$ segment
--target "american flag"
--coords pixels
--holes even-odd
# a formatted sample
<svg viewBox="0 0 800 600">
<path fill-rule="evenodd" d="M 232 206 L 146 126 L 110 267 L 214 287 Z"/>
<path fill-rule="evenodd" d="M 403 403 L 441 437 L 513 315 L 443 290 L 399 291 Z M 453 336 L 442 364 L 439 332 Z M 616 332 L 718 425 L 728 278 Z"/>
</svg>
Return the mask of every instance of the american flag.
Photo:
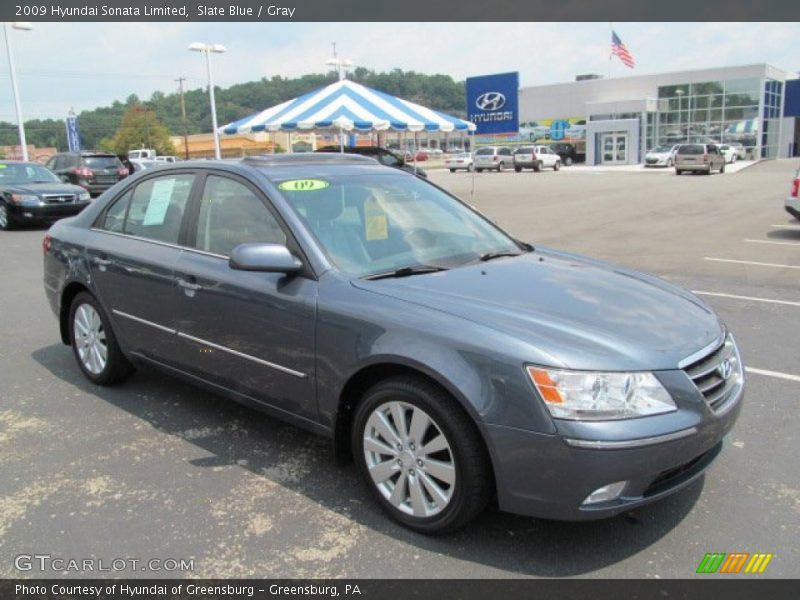
<svg viewBox="0 0 800 600">
<path fill-rule="evenodd" d="M 629 68 L 634 68 L 635 64 L 634 59 L 624 44 L 614 31 L 612 31 L 611 49 L 611 53 L 619 57 L 622 62 Z"/>
</svg>

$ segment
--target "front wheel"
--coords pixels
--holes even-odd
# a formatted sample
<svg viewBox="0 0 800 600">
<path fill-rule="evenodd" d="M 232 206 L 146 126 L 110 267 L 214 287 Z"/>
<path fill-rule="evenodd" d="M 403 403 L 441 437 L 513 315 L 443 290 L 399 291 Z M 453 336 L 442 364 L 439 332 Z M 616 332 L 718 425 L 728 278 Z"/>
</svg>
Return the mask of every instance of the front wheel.
<svg viewBox="0 0 800 600">
<path fill-rule="evenodd" d="M 561 166 L 561 162 L 560 161 L 556 161 L 554 164 L 553 169 L 555 171 L 559 171 Z"/>
<path fill-rule="evenodd" d="M 474 169 L 474 165 L 470 164 L 467 168 L 467 172 L 472 172 Z"/>
<path fill-rule="evenodd" d="M 455 168 L 451 168 L 449 169 L 451 173 L 455 173 L 456 171 L 456 169 Z"/>
<path fill-rule="evenodd" d="M 478 168 L 475 170 L 479 173 L 482 173 L 483 171 L 483 169 L 482 168 Z"/>
<path fill-rule="evenodd" d="M 0 200 L 0 230 L 7 231 L 13 229 L 15 224 L 6 204 L 4 201 Z"/>
<path fill-rule="evenodd" d="M 725 172 L 725 163 L 723 162 L 720 167 L 719 169 L 719 173 L 722 174 Z"/>
<path fill-rule="evenodd" d="M 573 164 L 573 160 L 571 157 L 567 156 L 564 161 L 565 166 L 570 166 Z"/>
<path fill-rule="evenodd" d="M 517 172 L 518 173 L 522 171 L 522 167 L 518 166 L 515 166 L 515 172 Z"/>
<path fill-rule="evenodd" d="M 682 175 L 683 173 L 683 171 L 679 169 L 676 169 L 675 171 L 676 175 Z"/>
<path fill-rule="evenodd" d="M 454 399 L 440 388 L 424 380 L 413 377 L 398 377 L 379 383 L 367 392 L 357 409 L 354 420 L 352 445 L 358 467 L 376 499 L 392 518 L 415 531 L 428 534 L 440 534 L 453 531 L 463 526 L 483 510 L 492 497 L 493 481 L 488 457 L 475 425 Z"/>
<path fill-rule="evenodd" d="M 498 173 L 502 172 L 504 170 L 505 166 L 503 161 L 501 161 L 498 165 L 496 170 L 497 170 Z"/>
<path fill-rule="evenodd" d="M 108 318 L 97 300 L 88 292 L 82 292 L 75 296 L 70 308 L 69 323 L 70 340 L 74 355 L 83 374 L 92 382 L 99 385 L 112 385 L 125 379 L 134 371 L 133 367 L 123 354 L 118 344 Z"/>
</svg>

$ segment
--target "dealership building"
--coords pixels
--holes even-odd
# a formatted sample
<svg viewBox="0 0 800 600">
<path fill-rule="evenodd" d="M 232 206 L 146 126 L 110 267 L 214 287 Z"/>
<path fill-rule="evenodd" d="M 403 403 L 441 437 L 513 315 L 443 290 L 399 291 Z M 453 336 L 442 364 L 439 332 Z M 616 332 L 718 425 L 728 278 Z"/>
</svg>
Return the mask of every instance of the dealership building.
<svg viewBox="0 0 800 600">
<path fill-rule="evenodd" d="M 747 148 L 747 158 L 782 158 L 800 155 L 800 80 L 797 75 L 766 64 L 748 65 L 605 79 L 594 75 L 579 76 L 574 82 L 520 88 L 518 97 L 519 135 L 525 139 L 546 142 L 560 141 L 573 143 L 586 154 L 586 164 L 642 164 L 646 151 L 656 146 L 687 142 L 741 143 Z"/>
</svg>

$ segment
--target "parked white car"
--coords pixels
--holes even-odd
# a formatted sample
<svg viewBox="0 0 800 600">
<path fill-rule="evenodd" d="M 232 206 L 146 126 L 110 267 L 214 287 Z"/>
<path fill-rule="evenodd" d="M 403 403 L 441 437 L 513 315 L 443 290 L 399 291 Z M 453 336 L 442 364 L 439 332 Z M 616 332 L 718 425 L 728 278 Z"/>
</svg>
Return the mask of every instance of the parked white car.
<svg viewBox="0 0 800 600">
<path fill-rule="evenodd" d="M 530 168 L 535 171 L 539 171 L 545 168 L 551 168 L 555 171 L 559 170 L 561 166 L 561 158 L 549 146 L 539 145 L 534 146 L 522 146 L 516 150 L 513 157 L 515 171 L 519 172 L 526 168 Z"/>
<path fill-rule="evenodd" d="M 471 172 L 474 167 L 474 161 L 471 153 L 462 153 L 460 154 L 450 155 L 445 161 L 445 167 L 449 169 L 451 173 L 455 173 L 458 170 L 464 170 Z"/>
<path fill-rule="evenodd" d="M 648 151 L 645 156 L 644 167 L 673 167 L 675 154 L 679 144 L 663 144 L 665 145 L 660 145 Z"/>
<path fill-rule="evenodd" d="M 725 162 L 730 164 L 735 163 L 738 157 L 738 152 L 736 148 L 729 144 L 723 144 L 719 146 L 720 153 L 725 157 Z"/>
<path fill-rule="evenodd" d="M 797 219 L 800 219 L 800 169 L 798 169 L 792 182 L 789 195 L 786 199 L 785 208 L 787 212 Z"/>
<path fill-rule="evenodd" d="M 739 160 L 744 160 L 747 156 L 747 150 L 743 144 L 738 142 L 733 143 L 729 143 L 728 145 L 736 150 L 737 156 Z"/>
<path fill-rule="evenodd" d="M 177 156 L 173 156 L 167 155 L 165 156 L 157 156 L 155 157 L 155 161 L 161 163 L 173 163 L 178 162 Z"/>
<path fill-rule="evenodd" d="M 508 146 L 486 146 L 477 149 L 473 154 L 474 160 L 474 166 L 478 174 L 484 170 L 494 170 L 501 172 L 506 168 L 510 168 L 514 165 L 513 158 L 512 148 Z"/>
</svg>

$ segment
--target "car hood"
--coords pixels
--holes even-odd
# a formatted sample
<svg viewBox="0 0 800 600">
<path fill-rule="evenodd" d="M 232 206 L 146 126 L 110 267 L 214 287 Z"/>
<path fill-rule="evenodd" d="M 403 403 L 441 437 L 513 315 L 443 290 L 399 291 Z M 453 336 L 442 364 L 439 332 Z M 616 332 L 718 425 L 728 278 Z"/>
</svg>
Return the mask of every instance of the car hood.
<svg viewBox="0 0 800 600">
<path fill-rule="evenodd" d="M 538 250 L 527 254 L 430 274 L 383 280 L 354 280 L 355 287 L 421 305 L 471 321 L 509 335 L 534 347 L 538 357 L 549 357 L 547 365 L 581 369 L 614 370 L 650 370 L 675 369 L 681 360 L 720 339 L 725 328 L 714 312 L 690 293 L 653 277 L 597 261 L 555 252 Z"/>
<path fill-rule="evenodd" d="M 49 182 L 45 183 L 31 183 L 12 185 L 4 185 L 2 189 L 9 192 L 20 194 L 40 195 L 45 194 L 78 194 L 85 192 L 84 188 L 75 185 L 57 182 Z"/>
</svg>

